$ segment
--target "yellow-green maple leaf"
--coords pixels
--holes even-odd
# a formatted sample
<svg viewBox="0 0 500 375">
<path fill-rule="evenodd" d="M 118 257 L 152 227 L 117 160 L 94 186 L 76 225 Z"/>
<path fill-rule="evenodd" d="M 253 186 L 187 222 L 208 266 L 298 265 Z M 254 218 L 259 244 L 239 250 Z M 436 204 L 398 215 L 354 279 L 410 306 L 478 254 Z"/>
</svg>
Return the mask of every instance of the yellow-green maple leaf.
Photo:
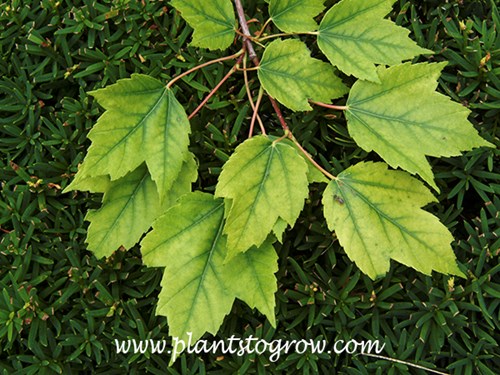
<svg viewBox="0 0 500 375">
<path fill-rule="evenodd" d="M 391 258 L 428 275 L 434 270 L 443 273 L 464 276 L 458 267 L 450 244 L 453 238 L 449 231 L 435 216 L 421 209 L 425 205 L 436 200 L 429 190 L 419 181 L 403 171 L 388 170 L 386 163 L 361 162 L 347 169 L 338 175 L 337 179 L 331 181 L 325 190 L 323 196 L 324 213 L 329 229 L 334 231 L 350 259 L 365 273 L 373 279 L 384 275 L 389 270 Z"/>
</svg>

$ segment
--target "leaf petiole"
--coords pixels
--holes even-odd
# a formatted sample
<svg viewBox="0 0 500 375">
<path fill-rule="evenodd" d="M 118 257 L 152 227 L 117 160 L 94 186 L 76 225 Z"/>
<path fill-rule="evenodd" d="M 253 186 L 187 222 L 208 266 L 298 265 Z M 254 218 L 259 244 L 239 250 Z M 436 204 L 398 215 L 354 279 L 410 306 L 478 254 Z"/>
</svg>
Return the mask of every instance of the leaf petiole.
<svg viewBox="0 0 500 375">
<path fill-rule="evenodd" d="M 208 101 L 218 90 L 222 85 L 234 72 L 238 70 L 238 66 L 241 62 L 243 59 L 244 54 L 243 56 L 242 54 L 238 59 L 236 63 L 230 70 L 221 80 L 210 92 L 198 106 L 189 116 L 188 119 L 191 120 L 205 105 Z"/>
<path fill-rule="evenodd" d="M 298 33 L 280 33 L 267 35 L 263 37 L 260 37 L 261 34 L 257 37 L 252 38 L 252 41 L 259 43 L 265 40 L 281 37 L 285 37 L 303 35 L 317 35 L 320 33 L 316 32 L 300 32 Z"/>
<path fill-rule="evenodd" d="M 257 65 L 256 67 L 246 68 L 248 67 L 238 68 L 238 70 L 243 71 L 254 71 L 259 70 L 259 68 Z"/>
<path fill-rule="evenodd" d="M 289 128 L 285 120 L 277 102 L 274 98 L 269 95 L 267 95 L 282 127 L 286 135 L 296 144 L 299 149 L 315 167 L 331 180 L 337 180 L 336 176 L 332 175 L 318 164 L 300 144 L 294 137 Z M 239 22 L 245 38 L 245 44 L 248 51 L 248 55 L 256 67 L 258 67 L 260 63 L 259 59 L 256 54 L 252 44 L 252 37 L 250 34 L 247 22 L 242 5 L 241 0 L 234 0 L 237 11 Z M 246 81 L 247 92 L 250 98 L 248 83 Z M 246 69 L 243 73 L 246 74 Z"/>
<path fill-rule="evenodd" d="M 258 115 L 258 111 L 264 91 L 262 87 L 260 87 L 258 97 L 254 108 L 250 126 L 249 134 L 248 138 L 252 138 L 253 132 L 255 121 Z M 261 126 L 261 131 L 263 135 L 266 135 L 265 127 Z M 263 124 L 261 122 L 258 124 Z"/>
<path fill-rule="evenodd" d="M 316 162 L 312 157 L 300 144 L 295 138 L 291 132 L 289 132 L 288 136 L 299 149 L 314 166 L 327 177 L 332 180 L 337 180 L 337 177 L 333 175 L 327 171 Z"/>
<path fill-rule="evenodd" d="M 263 37 L 259 37 L 255 38 L 255 41 L 259 42 L 263 42 L 262 41 L 274 38 L 283 37 L 293 36 L 299 34 L 293 33 L 279 33 L 275 34 L 271 34 Z"/>
<path fill-rule="evenodd" d="M 241 49 L 236 53 L 232 55 L 227 56 L 212 60 L 196 66 L 190 69 L 169 81 L 166 86 L 168 90 L 174 83 L 186 76 L 196 71 L 205 67 L 216 63 L 234 59 L 240 56 L 244 53 L 244 49 Z"/>
<path fill-rule="evenodd" d="M 265 46 L 259 42 L 259 39 L 255 37 L 247 35 L 238 30 L 235 30 L 236 34 L 240 35 L 242 38 L 246 39 L 251 40 L 251 41 L 256 43 L 263 48 L 265 48 Z"/>
<path fill-rule="evenodd" d="M 288 130 L 287 129 L 284 133 L 284 135 L 278 138 L 273 141 L 273 146 L 278 143 L 282 141 L 282 140 L 286 138 L 290 138 L 291 132 Z"/>
<path fill-rule="evenodd" d="M 342 111 L 347 110 L 350 108 L 347 106 L 341 106 L 324 103 L 310 100 L 309 102 L 312 104 L 313 104 L 326 108 Z"/>
<path fill-rule="evenodd" d="M 265 128 L 256 108 L 255 104 L 254 104 L 250 88 L 247 71 L 246 69 L 247 63 L 247 54 L 244 54 L 243 61 L 243 71 L 245 86 L 246 92 L 251 106 L 254 113 L 256 113 L 257 120 L 259 123 L 259 125 L 263 134 L 266 134 L 265 129 Z"/>
<path fill-rule="evenodd" d="M 272 20 L 271 18 L 268 18 L 265 23 L 264 23 L 262 27 L 257 34 L 258 36 L 259 38 L 265 30 L 265 29 L 269 24 Z"/>
</svg>

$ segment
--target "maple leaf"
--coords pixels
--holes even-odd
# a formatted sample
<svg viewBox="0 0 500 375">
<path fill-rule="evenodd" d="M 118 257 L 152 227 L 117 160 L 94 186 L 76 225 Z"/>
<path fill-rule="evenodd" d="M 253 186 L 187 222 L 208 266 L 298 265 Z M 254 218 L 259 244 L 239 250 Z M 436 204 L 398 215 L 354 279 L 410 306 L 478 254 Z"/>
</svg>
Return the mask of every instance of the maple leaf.
<svg viewBox="0 0 500 375">
<path fill-rule="evenodd" d="M 169 332 L 172 336 L 187 340 L 187 332 L 191 332 L 193 340 L 199 339 L 205 332 L 216 333 L 225 316 L 230 310 L 235 297 L 228 286 L 232 275 L 224 265 L 226 246 L 222 231 L 223 227 L 223 200 L 215 200 L 210 194 L 196 192 L 183 197 L 178 204 L 170 209 L 153 224 L 153 229 L 141 242 L 141 250 L 145 265 L 156 267 L 161 266 L 165 268 L 156 314 L 168 316 Z"/>
<path fill-rule="evenodd" d="M 157 80 L 145 75 L 135 74 L 129 79 L 123 79 L 112 85 L 90 93 L 106 110 L 87 136 L 93 141 L 89 148 L 84 163 L 86 167 L 82 171 L 81 178 L 109 175 L 112 181 L 122 177 L 145 162 L 151 175 L 157 186 L 160 200 L 163 200 L 180 172 L 183 163 L 188 156 L 188 149 L 190 126 L 183 108 L 175 98 L 171 90 Z"/>
<path fill-rule="evenodd" d="M 259 80 L 268 94 L 289 108 L 295 111 L 304 111 L 313 109 L 308 103 L 308 99 L 324 102 L 328 102 L 332 99 L 341 97 L 347 93 L 348 89 L 334 73 L 333 67 L 329 64 L 310 56 L 310 52 L 305 44 L 300 41 L 290 39 L 285 41 L 279 40 L 274 41 L 267 46 L 263 55 L 258 71 Z"/>
<path fill-rule="evenodd" d="M 436 200 L 429 190 L 419 181 L 403 171 L 388 170 L 385 163 L 361 162 L 347 169 L 338 175 L 337 179 L 330 182 L 323 194 L 324 213 L 329 229 L 334 231 L 350 259 L 365 273 L 373 279 L 384 275 L 390 269 L 390 258 L 429 275 L 434 270 L 443 273 L 465 276 L 458 267 L 450 244 L 453 239 L 447 228 L 434 216 L 420 208 Z"/>
<path fill-rule="evenodd" d="M 196 192 L 183 196 L 178 203 L 153 223 L 153 230 L 141 241 L 141 250 L 145 265 L 156 267 L 165 266 L 164 275 L 156 313 L 167 316 L 171 335 L 187 341 L 188 337 L 187 332 L 192 332 L 192 340 L 198 340 L 205 332 L 216 333 L 225 316 L 230 311 L 233 301 L 237 297 L 263 312 L 275 326 L 274 296 L 277 286 L 274 274 L 277 270 L 277 256 L 271 244 L 267 242 L 259 249 L 254 247 L 245 254 L 240 254 L 229 262 L 225 262 L 227 250 L 226 237 L 223 233 L 224 219 L 224 201 L 206 193 Z"/>
<path fill-rule="evenodd" d="M 269 13 L 271 18 L 277 27 L 281 30 L 288 33 L 300 33 L 313 31 L 317 29 L 318 25 L 314 20 L 314 17 L 318 15 L 324 8 L 324 0 L 271 0 L 269 3 Z"/>
<path fill-rule="evenodd" d="M 278 241 L 282 243 L 283 241 L 283 236 L 288 226 L 288 223 L 284 220 L 282 218 L 278 218 L 276 222 L 273 227 L 272 231 Z"/>
<path fill-rule="evenodd" d="M 244 253 L 239 254 L 225 265 L 230 271 L 234 280 L 230 283 L 230 287 L 235 296 L 246 303 L 252 308 L 257 308 L 260 312 L 266 316 L 272 326 L 276 328 L 275 309 L 275 294 L 277 290 L 277 284 L 275 274 L 278 270 L 278 257 L 274 248 L 268 239 L 259 248 L 253 247 Z"/>
<path fill-rule="evenodd" d="M 176 203 L 179 197 L 191 191 L 191 183 L 195 180 L 197 175 L 196 164 L 191 157 L 184 165 L 174 185 L 169 191 L 161 205 L 159 201 L 159 197 L 155 184 L 152 180 L 146 166 L 142 165 L 132 172 L 116 181 L 112 181 L 104 194 L 102 208 L 88 211 L 85 220 L 90 221 L 87 236 L 88 249 L 94 253 L 97 258 L 110 256 L 115 250 L 122 246 L 128 249 L 135 245 L 143 234 L 150 228 L 154 220 L 172 205 Z"/>
<path fill-rule="evenodd" d="M 381 84 L 358 80 L 353 86 L 348 98 L 346 115 L 349 133 L 360 147 L 367 151 L 375 150 L 391 167 L 400 167 L 413 174 L 418 174 L 428 183 L 437 190 L 430 165 L 425 156 L 457 156 L 463 151 L 482 146 L 495 147 L 481 138 L 467 118 L 470 111 L 459 103 L 452 102 L 450 98 L 435 91 L 437 80 L 446 63 L 429 63 L 414 64 L 406 63 L 388 68 L 379 67 L 378 72 Z"/>
<path fill-rule="evenodd" d="M 63 194 L 64 193 L 77 190 L 82 191 L 88 191 L 94 193 L 102 193 L 106 192 L 109 188 L 111 181 L 109 175 L 103 175 L 91 177 L 81 177 L 85 175 L 84 169 L 85 170 L 84 164 L 83 162 L 71 183 L 63 190 Z"/>
<path fill-rule="evenodd" d="M 219 197 L 229 198 L 233 201 L 226 217 L 227 221 L 224 230 L 228 237 L 228 259 L 239 253 L 244 252 L 254 245 L 260 246 L 271 231 L 280 217 L 290 225 L 294 224 L 303 207 L 305 199 L 308 195 L 307 164 L 297 152 L 294 147 L 285 142 L 278 142 L 265 136 L 256 136 L 240 144 L 224 166 L 217 185 L 215 195 Z"/>
<path fill-rule="evenodd" d="M 191 45 L 204 48 L 213 49 L 225 49 L 230 46 L 234 39 L 236 21 L 232 4 L 230 0 L 171 0 L 171 5 L 181 12 L 182 16 L 194 30 L 192 38 Z"/>
<path fill-rule="evenodd" d="M 317 38 L 319 47 L 333 65 L 338 67 L 344 73 L 375 82 L 379 81 L 376 71 L 375 64 L 393 65 L 421 54 L 434 52 L 420 47 L 408 37 L 409 30 L 398 26 L 389 20 L 383 19 L 391 10 L 395 0 L 342 0 L 331 8 L 325 15 L 320 24 Z"/>
</svg>

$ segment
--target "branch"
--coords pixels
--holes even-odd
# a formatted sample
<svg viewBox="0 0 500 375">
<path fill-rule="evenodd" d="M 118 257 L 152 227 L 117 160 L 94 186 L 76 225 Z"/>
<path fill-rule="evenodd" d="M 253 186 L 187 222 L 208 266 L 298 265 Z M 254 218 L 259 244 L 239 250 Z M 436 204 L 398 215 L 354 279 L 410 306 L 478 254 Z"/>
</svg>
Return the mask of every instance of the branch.
<svg viewBox="0 0 500 375">
<path fill-rule="evenodd" d="M 280 109 L 278 104 L 275 99 L 268 95 L 268 97 L 281 125 L 284 131 L 287 132 L 287 131 L 291 133 L 291 132 L 288 126 Z"/>
<path fill-rule="evenodd" d="M 337 177 L 331 174 L 319 165 L 300 144 L 295 138 L 289 128 L 275 99 L 268 95 L 269 99 L 274 110 L 284 131 L 286 136 L 292 140 L 312 164 L 327 177 L 333 180 L 337 178 Z M 248 54 L 256 68 L 261 64 L 253 48 L 251 39 L 252 37 L 249 31 L 248 25 L 241 2 L 241 0 L 235 0 L 236 7 L 241 28 L 245 37 L 245 42 Z"/>
<path fill-rule="evenodd" d="M 257 54 L 256 54 L 250 39 L 248 38 L 252 38 L 252 37 L 249 30 L 248 25 L 242 5 L 241 0 L 235 0 L 235 3 L 238 16 L 240 25 L 242 30 L 245 37 L 245 42 L 250 59 L 253 61 L 257 58 Z"/>
<path fill-rule="evenodd" d="M 252 61 L 257 68 L 261 64 L 257 56 L 253 47 L 251 39 L 252 37 L 249 31 L 247 22 L 241 2 L 241 0 L 235 0 L 236 7 L 241 28 L 243 29 L 243 33 L 246 37 L 245 41 L 249 56 Z M 285 132 L 290 131 L 277 102 L 276 103 L 275 99 L 268 95 L 270 101 L 282 127 Z"/>
</svg>

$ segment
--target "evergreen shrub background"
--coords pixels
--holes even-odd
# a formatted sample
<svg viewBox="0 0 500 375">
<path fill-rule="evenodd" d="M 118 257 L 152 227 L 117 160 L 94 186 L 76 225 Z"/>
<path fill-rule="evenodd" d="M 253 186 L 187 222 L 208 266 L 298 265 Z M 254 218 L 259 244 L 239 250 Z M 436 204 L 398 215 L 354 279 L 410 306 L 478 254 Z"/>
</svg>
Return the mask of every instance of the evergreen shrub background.
<svg viewBox="0 0 500 375">
<path fill-rule="evenodd" d="M 184 355 L 168 369 L 169 355 L 115 353 L 114 339 L 169 339 L 166 318 L 154 315 L 162 270 L 143 267 L 138 249 L 117 252 L 110 259 L 97 260 L 84 246 L 87 223 L 83 219 L 88 209 L 99 207 L 100 196 L 81 193 L 60 194 L 71 180 L 90 143 L 85 137 L 103 110 L 85 93 L 139 72 L 165 81 L 199 63 L 221 56 L 217 53 L 188 47 L 191 31 L 166 1 L 86 0 L 9 0 L 0 5 L 0 374 L 148 374 L 253 374 L 307 373 L 376 374 L 426 374 L 423 370 L 366 356 L 299 354 L 283 355 L 278 363 L 271 363 L 266 356 Z M 432 159 L 441 202 L 429 207 L 451 230 L 456 239 L 452 246 L 470 278 L 466 280 L 435 274 L 430 278 L 394 262 L 388 276 L 374 282 L 357 270 L 327 228 L 318 203 L 322 187 L 316 185 L 295 228 L 286 233 L 284 244 L 278 248 L 279 259 L 276 330 L 259 314 L 238 301 L 215 339 L 255 336 L 266 340 L 319 339 L 380 339 L 386 343 L 383 355 L 454 374 L 498 374 L 500 370 L 500 267 L 499 263 L 500 233 L 500 155 L 498 150 L 478 149 L 455 158 Z M 408 28 L 421 46 L 435 50 L 436 55 L 419 57 L 418 61 L 449 61 L 438 88 L 473 111 L 470 119 L 484 138 L 498 145 L 500 112 L 500 17 L 494 0 L 470 1 L 399 0 L 390 18 Z M 238 143 L 245 139 L 251 113 L 240 74 L 235 74 L 192 122 L 191 148 L 200 163 L 200 177 L 194 188 L 212 192 L 221 167 Z M 349 137 L 343 115 L 317 107 L 314 112 L 296 113 L 283 109 L 295 135 L 320 164 L 336 173 L 361 160 L 377 160 L 377 155 L 360 150 Z M 178 98 L 189 114 L 232 65 L 216 64 L 183 79 L 176 87 Z M 247 14 L 265 21 L 264 1 L 246 1 Z M 264 100 L 260 115 L 281 134 L 269 103 Z M 314 56 L 322 58 L 314 42 L 310 44 Z M 256 79 L 251 80 L 252 89 L 257 90 Z"/>
</svg>

